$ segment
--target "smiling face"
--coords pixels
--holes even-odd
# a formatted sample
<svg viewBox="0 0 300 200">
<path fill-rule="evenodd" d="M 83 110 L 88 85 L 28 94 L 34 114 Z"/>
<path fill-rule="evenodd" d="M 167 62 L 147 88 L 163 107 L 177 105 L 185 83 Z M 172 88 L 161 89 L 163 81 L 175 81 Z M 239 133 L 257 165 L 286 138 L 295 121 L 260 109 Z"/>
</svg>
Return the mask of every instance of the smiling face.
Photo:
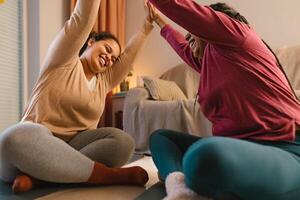
<svg viewBox="0 0 300 200">
<path fill-rule="evenodd" d="M 121 50 L 119 45 L 115 40 L 111 39 L 106 39 L 104 40 L 97 41 L 91 40 L 88 42 L 88 46 L 81 58 L 85 59 L 88 66 L 87 68 L 94 74 L 101 73 L 99 72 L 104 72 L 107 68 L 112 66 L 117 60 L 121 53 Z"/>
<path fill-rule="evenodd" d="M 202 40 L 198 37 L 190 33 L 188 33 L 185 38 L 189 45 L 189 46 L 191 49 L 193 53 L 193 57 L 199 59 L 201 59 L 203 56 L 205 47 L 207 43 L 203 40 Z"/>
</svg>

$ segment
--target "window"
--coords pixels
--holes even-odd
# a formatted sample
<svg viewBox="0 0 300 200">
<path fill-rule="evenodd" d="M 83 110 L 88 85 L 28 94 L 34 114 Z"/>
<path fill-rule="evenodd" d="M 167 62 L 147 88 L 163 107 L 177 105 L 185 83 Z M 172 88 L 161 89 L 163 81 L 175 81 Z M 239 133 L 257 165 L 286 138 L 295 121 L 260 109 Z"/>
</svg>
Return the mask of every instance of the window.
<svg viewBox="0 0 300 200">
<path fill-rule="evenodd" d="M 21 116 L 23 108 L 23 69 L 23 7 L 23 0 L 2 0 L 0 3 L 0 132 L 9 126 L 18 122 Z"/>
</svg>

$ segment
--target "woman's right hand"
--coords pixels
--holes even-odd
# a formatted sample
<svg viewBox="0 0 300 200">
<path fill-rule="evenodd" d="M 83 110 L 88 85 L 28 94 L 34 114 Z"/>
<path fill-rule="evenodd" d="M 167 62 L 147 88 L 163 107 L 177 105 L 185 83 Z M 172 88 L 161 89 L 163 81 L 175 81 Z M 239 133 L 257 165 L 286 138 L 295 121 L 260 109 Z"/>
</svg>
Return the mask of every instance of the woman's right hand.
<svg viewBox="0 0 300 200">
<path fill-rule="evenodd" d="M 166 24 L 166 23 L 159 13 L 158 12 L 156 8 L 148 1 L 150 0 L 145 0 L 145 7 L 146 7 L 148 11 L 148 15 L 147 18 L 149 22 L 150 20 L 151 24 L 154 20 L 156 24 L 161 28 L 163 28 Z"/>
<path fill-rule="evenodd" d="M 157 15 L 155 8 L 150 3 L 148 0 L 145 0 L 144 3 L 144 7 L 147 13 L 147 18 L 146 18 L 150 23 L 154 23 L 152 22 L 155 21 L 156 13 Z"/>
</svg>

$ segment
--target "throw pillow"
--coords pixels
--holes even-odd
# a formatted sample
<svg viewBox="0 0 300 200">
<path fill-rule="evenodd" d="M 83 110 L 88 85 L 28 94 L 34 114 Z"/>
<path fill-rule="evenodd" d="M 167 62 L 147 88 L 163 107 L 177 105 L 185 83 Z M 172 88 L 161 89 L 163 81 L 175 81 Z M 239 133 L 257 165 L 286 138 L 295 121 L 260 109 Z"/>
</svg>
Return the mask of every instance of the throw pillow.
<svg viewBox="0 0 300 200">
<path fill-rule="evenodd" d="M 161 79 L 170 81 L 174 81 L 179 87 L 189 100 L 190 99 L 194 99 L 196 96 L 198 92 L 198 88 L 200 79 L 200 74 L 193 69 L 191 67 L 184 63 L 183 63 L 171 68 L 160 76 Z"/>
<path fill-rule="evenodd" d="M 182 91 L 175 82 L 171 81 L 168 81 L 157 78 L 145 76 L 142 77 L 145 86 L 148 90 L 151 96 L 154 100 L 166 101 L 173 100 L 188 100 Z"/>
</svg>

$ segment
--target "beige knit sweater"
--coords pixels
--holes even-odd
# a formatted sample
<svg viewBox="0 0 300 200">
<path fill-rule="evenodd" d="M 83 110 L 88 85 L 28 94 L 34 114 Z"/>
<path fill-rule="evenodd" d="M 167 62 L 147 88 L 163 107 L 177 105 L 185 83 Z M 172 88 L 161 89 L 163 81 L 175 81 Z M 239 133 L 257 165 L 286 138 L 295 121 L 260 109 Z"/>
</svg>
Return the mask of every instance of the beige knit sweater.
<svg viewBox="0 0 300 200">
<path fill-rule="evenodd" d="M 78 132 L 86 130 L 95 129 L 104 110 L 106 94 L 113 88 L 118 85 L 121 81 L 128 73 L 138 52 L 146 37 L 153 27 L 150 23 L 145 20 L 145 22 L 140 32 L 136 34 L 127 46 L 116 63 L 104 72 L 97 74 L 97 81 L 95 90 L 89 91 L 82 64 L 78 55 L 81 47 L 82 47 L 91 31 L 96 19 L 97 13 L 101 0 L 78 0 L 75 8 L 70 18 L 65 24 L 52 43 L 49 48 L 36 85 L 28 105 L 25 110 L 22 121 L 30 121 L 44 125 L 52 131 L 54 135 L 64 140 L 68 141 Z"/>
</svg>

